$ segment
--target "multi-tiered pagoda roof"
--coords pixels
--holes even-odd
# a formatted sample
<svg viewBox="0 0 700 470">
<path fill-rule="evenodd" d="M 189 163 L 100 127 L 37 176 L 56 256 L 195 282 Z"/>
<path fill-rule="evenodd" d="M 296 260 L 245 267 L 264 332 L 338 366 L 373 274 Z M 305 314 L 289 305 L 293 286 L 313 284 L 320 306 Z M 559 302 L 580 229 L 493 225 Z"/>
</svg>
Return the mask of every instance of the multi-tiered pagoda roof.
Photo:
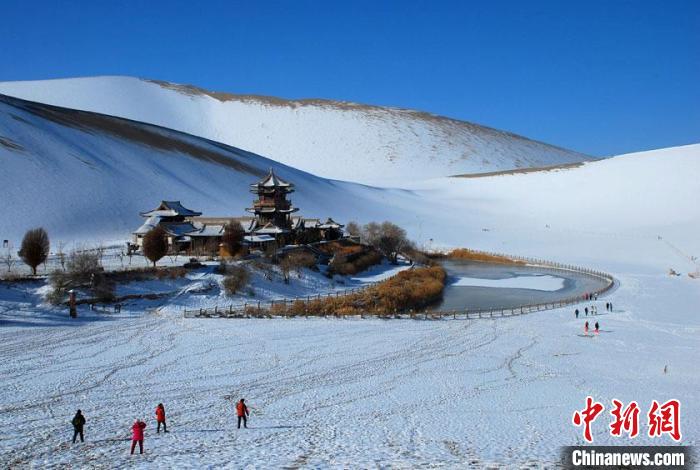
<svg viewBox="0 0 700 470">
<path fill-rule="evenodd" d="M 261 180 L 256 183 L 250 185 L 250 191 L 257 194 L 258 198 L 253 203 L 253 207 L 245 209 L 248 211 L 255 214 L 259 227 L 267 227 L 268 231 L 278 228 L 281 231 L 288 231 L 291 227 L 291 219 L 289 215 L 299 210 L 287 199 L 287 194 L 294 192 L 294 185 L 277 176 L 271 168 L 268 174 Z"/>
</svg>

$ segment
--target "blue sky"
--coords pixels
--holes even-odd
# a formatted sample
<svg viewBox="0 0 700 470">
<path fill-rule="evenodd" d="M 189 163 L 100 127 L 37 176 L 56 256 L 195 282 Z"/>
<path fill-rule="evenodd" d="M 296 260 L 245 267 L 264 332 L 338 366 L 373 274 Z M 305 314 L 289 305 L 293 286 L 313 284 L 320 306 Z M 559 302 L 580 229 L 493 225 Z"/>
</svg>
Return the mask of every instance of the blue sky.
<svg viewBox="0 0 700 470">
<path fill-rule="evenodd" d="M 0 81 L 117 74 L 189 83 L 213 90 L 278 96 L 291 98 L 320 97 L 419 109 L 508 130 L 535 139 L 599 156 L 700 142 L 700 1 L 401 1 L 209 1 L 58 1 L 52 2 L 3 0 L 0 4 Z"/>
</svg>

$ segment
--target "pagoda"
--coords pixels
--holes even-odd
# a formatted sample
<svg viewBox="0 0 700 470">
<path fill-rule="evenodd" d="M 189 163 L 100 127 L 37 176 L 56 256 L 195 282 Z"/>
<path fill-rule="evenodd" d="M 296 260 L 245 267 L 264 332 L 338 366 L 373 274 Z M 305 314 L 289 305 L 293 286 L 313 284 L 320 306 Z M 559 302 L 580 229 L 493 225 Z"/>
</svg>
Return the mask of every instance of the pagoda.
<svg viewBox="0 0 700 470">
<path fill-rule="evenodd" d="M 290 231 L 292 227 L 292 223 L 291 214 L 298 211 L 287 198 L 287 195 L 294 191 L 294 185 L 283 180 L 273 173 L 275 172 L 270 168 L 269 173 L 260 181 L 251 185 L 250 191 L 257 194 L 257 198 L 253 203 L 253 207 L 245 210 L 255 214 L 259 229 L 255 231 L 264 231 L 270 234 L 275 233 L 285 233 Z"/>
</svg>

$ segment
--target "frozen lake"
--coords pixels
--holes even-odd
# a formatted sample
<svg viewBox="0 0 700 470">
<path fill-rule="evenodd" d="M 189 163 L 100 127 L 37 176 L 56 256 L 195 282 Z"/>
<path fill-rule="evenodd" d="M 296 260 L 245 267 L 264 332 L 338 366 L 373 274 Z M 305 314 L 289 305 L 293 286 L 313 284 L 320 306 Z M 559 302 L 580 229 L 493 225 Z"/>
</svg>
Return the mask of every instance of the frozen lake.
<svg viewBox="0 0 700 470">
<path fill-rule="evenodd" d="M 448 277 L 442 301 L 432 308 L 438 310 L 454 310 L 496 308 L 509 308 L 534 303 L 553 302 L 597 290 L 605 286 L 605 281 L 590 276 L 572 272 L 561 271 L 542 267 L 519 266 L 457 260 L 446 260 L 442 264 L 447 271 Z"/>
</svg>

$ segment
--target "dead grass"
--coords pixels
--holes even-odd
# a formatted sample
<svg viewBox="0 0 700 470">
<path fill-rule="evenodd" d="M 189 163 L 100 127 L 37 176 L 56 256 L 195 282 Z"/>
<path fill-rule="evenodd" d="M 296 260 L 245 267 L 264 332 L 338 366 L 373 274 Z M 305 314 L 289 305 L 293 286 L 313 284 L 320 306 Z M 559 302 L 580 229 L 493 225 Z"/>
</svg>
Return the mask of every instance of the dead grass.
<svg viewBox="0 0 700 470">
<path fill-rule="evenodd" d="M 374 315 L 394 314 L 422 308 L 440 299 L 445 285 L 446 273 L 442 266 L 433 267 L 417 268 L 400 272 L 395 276 L 381 283 L 357 293 L 336 297 L 326 297 L 309 301 L 298 300 L 290 304 L 284 303 L 275 304 L 268 309 L 259 310 L 250 306 L 248 314 L 259 314 L 288 316 L 357 315 L 365 314 Z"/>
<path fill-rule="evenodd" d="M 113 271 L 105 272 L 105 277 L 114 282 L 121 283 L 133 282 L 156 279 L 160 280 L 167 279 L 178 279 L 184 277 L 190 270 L 180 266 L 173 266 L 171 267 L 161 267 L 157 268 L 149 267 L 119 271 Z"/>
<path fill-rule="evenodd" d="M 526 265 L 524 261 L 514 259 L 504 256 L 495 255 L 476 251 L 464 248 L 459 248 L 448 253 L 446 257 L 449 259 L 470 260 L 470 261 L 485 262 L 503 264 Z"/>
<path fill-rule="evenodd" d="M 508 175 L 523 174 L 537 172 L 544 172 L 562 170 L 566 170 L 581 167 L 584 162 L 576 162 L 574 163 L 568 163 L 541 167 L 527 168 L 521 168 L 509 170 L 497 171 L 480 173 L 464 174 L 454 175 L 451 177 L 462 178 L 476 178 Z M 592 161 L 590 159 L 586 161 Z"/>
</svg>

